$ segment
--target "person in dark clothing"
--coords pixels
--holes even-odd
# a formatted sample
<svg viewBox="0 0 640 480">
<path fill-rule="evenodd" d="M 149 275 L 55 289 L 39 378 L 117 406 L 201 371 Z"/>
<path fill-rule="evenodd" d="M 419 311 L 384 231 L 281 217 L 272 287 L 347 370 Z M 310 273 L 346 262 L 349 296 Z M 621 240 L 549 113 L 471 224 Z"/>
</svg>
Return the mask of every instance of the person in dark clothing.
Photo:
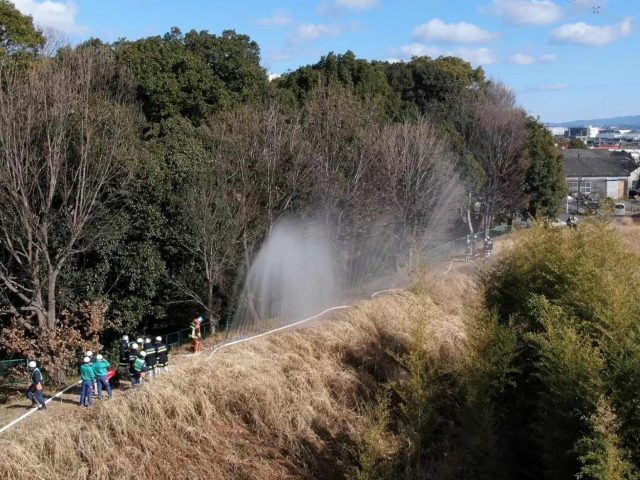
<svg viewBox="0 0 640 480">
<path fill-rule="evenodd" d="M 129 357 L 129 377 L 133 386 L 135 385 L 134 378 L 134 368 L 135 362 L 138 357 L 138 343 L 134 342 L 130 344 Z"/>
<path fill-rule="evenodd" d="M 32 407 L 38 406 L 39 411 L 47 408 L 43 394 L 42 375 L 35 361 L 31 361 L 28 365 L 31 372 L 31 384 L 26 394 L 27 398 L 32 402 Z"/>
<path fill-rule="evenodd" d="M 167 371 L 169 362 L 168 352 L 168 348 L 162 341 L 162 337 L 158 336 L 155 340 L 154 345 L 156 352 L 157 358 L 157 362 L 156 366 L 157 374 L 165 373 Z"/>
<path fill-rule="evenodd" d="M 129 337 L 125 334 L 120 341 L 119 350 L 119 372 L 120 378 L 128 378 L 129 366 L 129 354 L 130 348 Z"/>
<path fill-rule="evenodd" d="M 146 363 L 148 368 L 148 375 L 149 379 L 153 379 L 156 375 L 157 361 L 157 353 L 155 345 L 152 345 L 151 338 L 147 337 L 145 341 Z"/>
<path fill-rule="evenodd" d="M 491 239 L 487 236 L 484 240 L 483 248 L 484 256 L 486 257 L 490 257 L 493 251 L 493 243 Z"/>
</svg>

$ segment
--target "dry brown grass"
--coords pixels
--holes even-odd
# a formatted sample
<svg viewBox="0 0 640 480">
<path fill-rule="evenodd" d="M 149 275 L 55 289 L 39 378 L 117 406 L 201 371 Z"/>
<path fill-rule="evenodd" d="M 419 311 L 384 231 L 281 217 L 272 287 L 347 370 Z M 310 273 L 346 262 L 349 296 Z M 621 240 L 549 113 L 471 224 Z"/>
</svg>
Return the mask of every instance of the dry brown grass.
<svg viewBox="0 0 640 480">
<path fill-rule="evenodd" d="M 391 353 L 401 353 L 407 345 L 413 322 L 422 321 L 433 324 L 430 348 L 439 349 L 445 343 L 455 343 L 464 336 L 458 310 L 444 311 L 424 293 L 402 292 L 361 303 L 338 319 L 318 323 L 310 329 L 271 336 L 220 351 L 213 358 L 192 357 L 192 362 L 175 368 L 169 375 L 143 388 L 98 405 L 93 411 L 54 416 L 41 415 L 0 439 L 4 459 L 0 464 L 0 479 L 121 479 L 153 477 L 160 478 L 220 479 L 341 478 L 356 459 L 356 447 L 367 428 L 362 408 L 373 400 L 381 384 L 396 374 L 397 365 Z"/>
<path fill-rule="evenodd" d="M 615 231 L 620 235 L 627 246 L 636 254 L 640 255 L 640 221 L 639 223 L 640 218 L 632 217 L 621 217 L 612 221 L 611 224 Z"/>
</svg>

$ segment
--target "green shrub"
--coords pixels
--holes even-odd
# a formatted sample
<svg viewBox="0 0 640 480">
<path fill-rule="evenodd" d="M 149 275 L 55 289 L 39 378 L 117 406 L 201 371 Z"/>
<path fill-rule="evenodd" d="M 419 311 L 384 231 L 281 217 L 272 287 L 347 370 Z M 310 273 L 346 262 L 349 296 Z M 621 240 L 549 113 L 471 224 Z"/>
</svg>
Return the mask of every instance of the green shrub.
<svg viewBox="0 0 640 480">
<path fill-rule="evenodd" d="M 496 312 L 500 323 L 516 336 L 517 356 L 512 359 L 512 369 L 500 368 L 511 376 L 501 384 L 508 386 L 504 391 L 493 389 L 493 401 L 502 413 L 500 435 L 506 439 L 510 476 L 538 478 L 584 478 L 611 479 L 634 478 L 636 465 L 640 457 L 640 412 L 637 407 L 640 388 L 640 345 L 637 327 L 640 323 L 640 300 L 636 285 L 640 261 L 604 223 L 593 222 L 582 225 L 576 230 L 537 227 L 500 260 L 484 279 L 486 306 Z"/>
</svg>

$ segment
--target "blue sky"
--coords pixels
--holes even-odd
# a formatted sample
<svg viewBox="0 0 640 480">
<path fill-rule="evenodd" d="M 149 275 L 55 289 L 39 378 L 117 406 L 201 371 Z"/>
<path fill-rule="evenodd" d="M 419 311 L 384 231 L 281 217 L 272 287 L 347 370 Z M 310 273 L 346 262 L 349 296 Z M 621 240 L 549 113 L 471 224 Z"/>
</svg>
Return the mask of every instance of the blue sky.
<svg viewBox="0 0 640 480">
<path fill-rule="evenodd" d="M 302 65 L 314 63 L 326 52 L 353 50 L 359 58 L 406 61 L 413 55 L 455 54 L 483 67 L 491 78 L 500 80 L 516 91 L 519 103 L 528 111 L 546 122 L 640 114 L 639 74 L 640 35 L 635 21 L 640 17 L 640 0 L 478 0 L 264 0 L 252 2 L 245 0 L 14 0 L 19 10 L 33 15 L 37 24 L 58 29 L 74 42 L 93 36 L 109 41 L 122 37 L 132 39 L 165 33 L 174 25 L 185 31 L 196 29 L 218 33 L 228 28 L 248 34 L 261 45 L 263 66 L 272 74 L 279 74 Z"/>
</svg>

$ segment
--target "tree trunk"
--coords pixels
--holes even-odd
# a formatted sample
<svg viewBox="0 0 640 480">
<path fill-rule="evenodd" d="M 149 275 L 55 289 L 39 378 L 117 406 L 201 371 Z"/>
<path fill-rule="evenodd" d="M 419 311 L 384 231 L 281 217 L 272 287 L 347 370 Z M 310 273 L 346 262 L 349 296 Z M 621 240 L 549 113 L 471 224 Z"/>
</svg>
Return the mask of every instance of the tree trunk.
<svg viewBox="0 0 640 480">
<path fill-rule="evenodd" d="M 466 210 L 467 216 L 467 222 L 470 234 L 472 234 L 473 236 L 474 232 L 473 225 L 471 215 L 471 208 L 469 207 L 468 206 Z"/>
<path fill-rule="evenodd" d="M 214 322 L 214 316 L 213 312 L 214 306 L 214 283 L 209 277 L 207 280 L 207 296 L 206 307 L 209 320 L 213 329 L 217 330 L 217 322 Z"/>
<path fill-rule="evenodd" d="M 55 270 L 48 275 L 47 296 L 47 328 L 51 333 L 55 329 L 56 323 L 56 285 L 58 273 L 59 271 Z"/>
</svg>

